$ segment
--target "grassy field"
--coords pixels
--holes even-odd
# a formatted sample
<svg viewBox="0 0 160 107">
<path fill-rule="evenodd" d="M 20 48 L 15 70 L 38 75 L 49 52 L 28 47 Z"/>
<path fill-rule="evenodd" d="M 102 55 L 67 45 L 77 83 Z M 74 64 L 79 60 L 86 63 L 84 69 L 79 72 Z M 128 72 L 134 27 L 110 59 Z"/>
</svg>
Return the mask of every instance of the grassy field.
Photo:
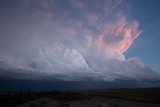
<svg viewBox="0 0 160 107">
<path fill-rule="evenodd" d="M 88 100 L 90 99 L 99 97 L 104 98 L 111 98 L 122 99 L 126 100 L 142 102 L 151 103 L 156 103 L 160 104 L 160 88 L 145 88 L 141 89 L 108 89 L 90 90 L 85 90 L 67 91 L 58 91 L 40 92 L 29 92 L 31 91 L 25 92 L 9 92 L 4 94 L 0 94 L 0 107 L 8 107 L 12 106 L 12 107 L 20 104 L 25 103 L 29 101 L 37 99 L 45 96 L 46 97 L 53 99 L 57 101 L 73 101 Z"/>
<path fill-rule="evenodd" d="M 106 89 L 102 90 L 85 90 L 77 92 L 80 93 L 91 96 L 97 96 L 108 97 L 117 98 L 129 100 L 138 101 L 146 102 L 155 103 L 160 103 L 160 88 L 147 88 L 135 89 L 131 88 L 133 89 L 108 89 L 104 90 Z"/>
</svg>

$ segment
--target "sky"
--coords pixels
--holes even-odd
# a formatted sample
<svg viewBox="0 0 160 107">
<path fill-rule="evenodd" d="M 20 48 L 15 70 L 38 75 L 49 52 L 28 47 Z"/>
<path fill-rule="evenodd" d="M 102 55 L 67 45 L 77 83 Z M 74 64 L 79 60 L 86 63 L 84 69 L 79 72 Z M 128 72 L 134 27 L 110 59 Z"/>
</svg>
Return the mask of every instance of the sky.
<svg viewBox="0 0 160 107">
<path fill-rule="evenodd" d="M 13 0 L 1 0 L 0 3 L 0 77 L 2 78 L 24 80 L 24 79 L 31 80 L 51 80 L 74 81 L 96 81 L 113 82 L 118 80 L 139 81 L 160 81 L 160 30 L 159 32 L 160 24 L 160 13 L 159 0 L 114 0 Z"/>
</svg>

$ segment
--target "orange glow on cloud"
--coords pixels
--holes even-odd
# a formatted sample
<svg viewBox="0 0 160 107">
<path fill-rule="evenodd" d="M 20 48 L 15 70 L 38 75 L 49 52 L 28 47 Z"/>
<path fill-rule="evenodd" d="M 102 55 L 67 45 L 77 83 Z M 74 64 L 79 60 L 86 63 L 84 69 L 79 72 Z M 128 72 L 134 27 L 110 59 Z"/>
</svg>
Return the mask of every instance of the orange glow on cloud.
<svg viewBox="0 0 160 107">
<path fill-rule="evenodd" d="M 124 36 L 124 38 L 121 42 L 120 40 L 119 47 L 119 51 L 120 53 L 124 53 L 131 45 L 132 44 L 134 39 L 136 39 L 140 34 L 142 32 L 137 30 L 138 26 L 138 23 L 134 22 L 136 23 L 130 25 L 130 26 L 125 27 L 122 31 Z"/>
<path fill-rule="evenodd" d="M 107 54 L 111 53 L 109 54 L 122 54 L 130 47 L 134 40 L 135 39 L 140 35 L 141 31 L 138 30 L 138 26 L 139 26 L 137 22 L 126 22 L 128 21 L 124 18 L 126 17 L 123 17 L 113 22 L 108 24 L 106 22 L 105 28 L 100 34 L 96 40 L 96 47 L 99 49 L 104 50 Z M 105 42 L 108 41 L 110 42 Z"/>
</svg>

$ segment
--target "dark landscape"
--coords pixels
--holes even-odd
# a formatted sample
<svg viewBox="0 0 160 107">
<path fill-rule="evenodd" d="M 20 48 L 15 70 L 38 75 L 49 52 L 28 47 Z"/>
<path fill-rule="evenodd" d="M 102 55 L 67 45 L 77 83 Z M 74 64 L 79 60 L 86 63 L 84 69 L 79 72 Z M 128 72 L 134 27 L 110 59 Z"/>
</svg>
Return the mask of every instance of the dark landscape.
<svg viewBox="0 0 160 107">
<path fill-rule="evenodd" d="M 100 89 L 95 90 L 91 89 L 85 90 L 65 91 L 60 91 L 54 90 L 56 91 L 33 92 L 29 91 L 11 92 L 5 93 L 0 95 L 0 107 L 159 107 L 160 105 L 160 88 L 134 88 L 130 89 Z"/>
</svg>

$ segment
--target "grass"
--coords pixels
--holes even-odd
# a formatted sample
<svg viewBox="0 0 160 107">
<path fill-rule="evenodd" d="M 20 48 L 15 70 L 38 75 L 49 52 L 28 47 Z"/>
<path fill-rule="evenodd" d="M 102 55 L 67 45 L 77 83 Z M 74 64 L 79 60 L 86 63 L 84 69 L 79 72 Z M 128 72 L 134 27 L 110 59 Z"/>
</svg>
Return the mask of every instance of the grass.
<svg viewBox="0 0 160 107">
<path fill-rule="evenodd" d="M 40 92 L 14 92 L 10 92 L 6 94 L 0 94 L 0 107 L 7 106 L 13 106 L 15 105 L 24 103 L 29 101 L 32 100 L 45 96 L 53 99 L 59 101 L 74 101 L 90 99 L 94 97 L 117 98 L 121 99 L 138 101 L 150 103 L 160 103 L 160 88 L 144 88 L 142 89 L 106 89 L 92 90 L 88 90 L 70 91 L 62 92 L 58 91 Z M 65 105 L 68 106 L 68 104 Z"/>
<path fill-rule="evenodd" d="M 80 93 L 92 96 L 96 96 L 107 97 L 117 98 L 129 100 L 140 101 L 145 102 L 156 103 L 160 103 L 160 88 L 144 88 L 140 89 L 114 89 L 98 90 L 88 90 L 80 91 Z"/>
</svg>

